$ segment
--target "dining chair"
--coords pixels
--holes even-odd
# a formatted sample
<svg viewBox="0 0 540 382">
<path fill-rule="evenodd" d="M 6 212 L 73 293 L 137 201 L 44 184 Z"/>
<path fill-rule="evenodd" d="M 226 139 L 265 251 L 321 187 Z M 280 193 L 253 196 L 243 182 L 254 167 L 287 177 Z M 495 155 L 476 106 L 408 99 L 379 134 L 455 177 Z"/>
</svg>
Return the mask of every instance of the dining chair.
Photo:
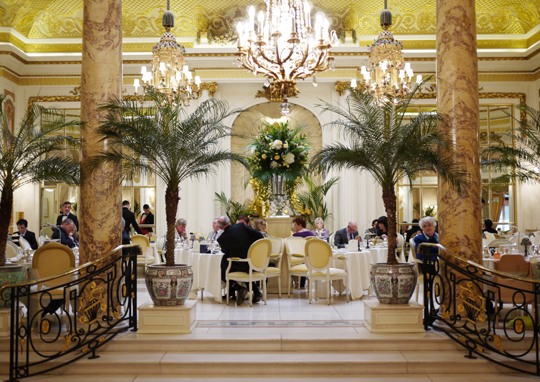
<svg viewBox="0 0 540 382">
<path fill-rule="evenodd" d="M 349 292 L 348 287 L 350 284 L 349 279 L 349 274 L 345 257 L 341 256 L 333 259 L 344 262 L 344 269 L 335 268 L 331 267 L 332 263 L 332 249 L 328 243 L 322 240 L 312 240 L 306 242 L 305 247 L 306 262 L 308 270 L 307 274 L 309 295 L 309 302 L 311 305 L 313 293 L 313 282 L 318 280 L 327 282 L 326 286 L 327 302 L 329 306 L 333 302 L 333 298 L 330 292 L 331 286 L 331 281 L 338 280 L 347 280 L 345 288 L 347 303 L 349 302 Z"/>
<path fill-rule="evenodd" d="M 278 283 L 278 290 L 279 298 L 281 298 L 281 277 L 282 273 L 281 271 L 281 267 L 284 245 L 284 240 L 278 237 L 268 236 L 267 239 L 271 241 L 272 245 L 272 249 L 270 259 L 276 266 L 267 268 L 267 278 L 277 277 L 279 278 Z"/>
<path fill-rule="evenodd" d="M 331 247 L 333 248 L 334 246 L 335 233 L 334 232 L 331 236 L 330 234 L 329 240 L 328 242 Z"/>
<path fill-rule="evenodd" d="M 32 273 L 37 280 L 50 277 L 56 275 L 69 271 L 75 267 L 75 256 L 72 250 L 68 247 L 58 243 L 50 243 L 37 249 L 34 254 L 32 262 Z M 55 300 L 64 300 L 64 310 L 68 313 L 70 308 L 69 297 L 70 293 L 67 293 L 65 289 L 62 285 L 72 281 L 72 276 L 67 275 L 54 280 L 36 284 L 31 287 L 30 310 L 29 313 L 35 314 L 40 310 L 40 316 L 38 321 L 38 327 L 41 332 L 44 312 L 48 305 L 45 305 L 46 299 Z M 43 290 L 47 291 L 43 293 L 35 293 Z M 73 285 L 71 289 L 77 289 Z M 29 318 L 32 320 L 33 316 Z"/>
<path fill-rule="evenodd" d="M 534 302 L 534 285 L 525 281 L 516 280 L 499 275 L 494 275 L 493 282 L 500 285 L 492 288 L 494 293 L 495 311 L 496 316 L 494 321 L 497 327 L 499 323 L 499 312 L 503 309 L 504 303 L 509 303 L 517 305 L 521 305 L 528 310 L 528 304 L 532 304 L 532 311 L 533 317 L 536 308 Z M 521 254 L 508 254 L 502 256 L 499 262 L 494 263 L 496 270 L 520 277 L 530 277 L 530 265 Z M 531 293 L 523 292 L 519 290 L 531 290 Z"/>
<path fill-rule="evenodd" d="M 299 278 L 306 277 L 308 270 L 305 264 L 305 245 L 307 241 L 305 238 L 299 237 L 292 237 L 285 238 L 285 245 L 287 253 L 288 263 L 288 269 L 289 273 L 288 280 L 288 296 L 290 299 L 290 289 L 293 275 Z M 301 283 L 299 281 L 298 285 Z"/>
<path fill-rule="evenodd" d="M 149 262 L 154 264 L 155 260 L 154 255 L 148 256 L 147 251 L 150 246 L 149 238 L 145 235 L 132 235 L 131 240 L 132 244 L 140 245 L 142 255 L 137 257 L 137 267 L 142 267 L 144 272 L 146 271 L 146 267 Z"/>
<path fill-rule="evenodd" d="M 14 243 L 8 240 L 7 242 L 6 249 L 6 255 L 8 259 L 12 259 L 23 256 L 22 255 L 22 249 Z"/>
<path fill-rule="evenodd" d="M 157 252 L 160 258 L 161 263 L 164 263 L 165 261 L 163 254 L 163 250 L 165 241 L 165 236 L 163 235 L 161 236 L 159 236 L 156 241 L 156 246 Z"/>
<path fill-rule="evenodd" d="M 235 257 L 227 259 L 229 263 L 226 272 L 226 291 L 229 291 L 229 281 L 233 281 L 249 283 L 249 295 L 250 307 L 252 307 L 253 296 L 252 289 L 252 282 L 261 281 L 263 285 L 263 299 L 266 306 L 267 299 L 267 290 L 266 286 L 267 270 L 270 257 L 272 253 L 272 241 L 268 239 L 260 239 L 253 243 L 248 250 L 248 255 L 246 259 Z M 249 266 L 249 272 L 229 272 L 233 262 L 247 262 Z M 229 295 L 227 292 L 227 305 L 229 305 Z"/>
<path fill-rule="evenodd" d="M 488 242 L 490 242 L 496 239 L 493 233 L 488 232 L 484 232 L 484 234 Z"/>
<path fill-rule="evenodd" d="M 410 246 L 410 250 L 408 262 L 410 263 L 414 263 L 415 264 L 418 277 L 417 276 L 416 291 L 416 302 L 418 302 L 419 292 L 421 286 L 423 289 L 424 282 L 424 276 L 419 265 L 422 264 L 422 260 L 418 260 L 415 248 L 414 242 L 414 238 L 411 238 L 409 241 Z"/>
<path fill-rule="evenodd" d="M 507 255 L 502 255 L 500 261 L 495 262 L 495 269 L 499 271 L 511 274 L 515 276 L 524 277 L 530 277 L 530 263 L 525 260 L 521 254 L 505 254 Z"/>
</svg>

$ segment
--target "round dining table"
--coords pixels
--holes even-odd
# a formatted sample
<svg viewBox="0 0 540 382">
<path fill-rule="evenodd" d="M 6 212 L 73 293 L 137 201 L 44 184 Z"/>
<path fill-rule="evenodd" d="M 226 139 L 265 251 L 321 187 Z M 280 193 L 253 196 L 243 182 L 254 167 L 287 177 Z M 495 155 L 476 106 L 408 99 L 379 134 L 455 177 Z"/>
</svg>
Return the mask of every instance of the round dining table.
<svg viewBox="0 0 540 382">
<path fill-rule="evenodd" d="M 223 256 L 223 252 L 215 253 L 198 253 L 189 248 L 177 248 L 175 251 L 175 263 L 191 265 L 193 272 L 193 276 L 192 293 L 190 293 L 190 299 L 197 299 L 196 291 L 200 290 L 202 300 L 204 291 L 206 291 L 213 295 L 216 302 L 222 303 L 221 261 Z"/>
</svg>

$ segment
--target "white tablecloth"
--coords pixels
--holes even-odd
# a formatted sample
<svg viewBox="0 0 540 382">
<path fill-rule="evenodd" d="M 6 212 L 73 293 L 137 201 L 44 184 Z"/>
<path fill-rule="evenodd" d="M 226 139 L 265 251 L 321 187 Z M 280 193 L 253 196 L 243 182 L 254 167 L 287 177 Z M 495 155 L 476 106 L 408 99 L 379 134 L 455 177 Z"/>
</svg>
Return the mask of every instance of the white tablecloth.
<svg viewBox="0 0 540 382">
<path fill-rule="evenodd" d="M 362 298 L 364 290 L 370 290 L 370 274 L 371 264 L 382 261 L 378 259 L 384 257 L 384 263 L 386 259 L 387 248 L 374 248 L 369 250 L 364 250 L 360 252 L 338 252 L 334 253 L 334 263 L 333 267 L 344 269 L 343 261 L 337 260 L 335 258 L 341 256 L 345 256 L 348 270 L 349 272 L 349 280 L 346 281 L 347 285 L 351 292 L 352 299 L 358 299 Z M 319 298 L 326 298 L 326 287 L 324 282 L 316 284 L 316 293 Z"/>
<path fill-rule="evenodd" d="M 387 247 L 370 247 L 368 251 L 370 252 L 371 256 L 371 262 L 372 264 L 379 263 L 386 263 L 387 261 L 388 251 Z"/>
<path fill-rule="evenodd" d="M 221 274 L 221 260 L 223 256 L 223 253 L 212 254 L 202 253 L 195 253 L 190 249 L 175 249 L 175 264 L 187 264 L 192 266 L 193 274 L 193 282 L 192 291 L 203 289 L 213 295 L 216 302 L 221 303 L 222 301 Z"/>
</svg>

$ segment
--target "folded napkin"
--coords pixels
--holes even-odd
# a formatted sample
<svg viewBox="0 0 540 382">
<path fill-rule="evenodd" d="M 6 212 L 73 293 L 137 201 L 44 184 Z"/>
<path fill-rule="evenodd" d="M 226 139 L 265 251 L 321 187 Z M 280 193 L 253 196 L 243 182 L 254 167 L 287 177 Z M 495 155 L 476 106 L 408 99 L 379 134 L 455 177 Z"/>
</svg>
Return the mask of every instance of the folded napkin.
<svg viewBox="0 0 540 382">
<path fill-rule="evenodd" d="M 198 240 L 194 240 L 193 245 L 193 252 L 196 253 L 200 253 L 200 242 Z"/>
<path fill-rule="evenodd" d="M 358 240 L 354 239 L 353 240 L 349 240 L 347 247 L 347 250 L 352 251 L 357 251 L 358 249 Z"/>
</svg>

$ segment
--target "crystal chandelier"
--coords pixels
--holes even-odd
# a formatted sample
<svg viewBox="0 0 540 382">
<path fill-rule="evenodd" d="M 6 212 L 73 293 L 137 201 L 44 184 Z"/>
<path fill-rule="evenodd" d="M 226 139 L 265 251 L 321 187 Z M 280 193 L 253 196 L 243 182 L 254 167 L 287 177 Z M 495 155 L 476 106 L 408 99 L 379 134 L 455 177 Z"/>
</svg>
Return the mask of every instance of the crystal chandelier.
<svg viewBox="0 0 540 382">
<path fill-rule="evenodd" d="M 172 102 L 178 97 L 185 106 L 189 106 L 190 100 L 199 98 L 199 86 L 201 82 L 199 76 L 193 77 L 192 73 L 184 60 L 185 47 L 182 45 L 177 44 L 175 36 L 170 31 L 174 26 L 174 16 L 170 9 L 170 0 L 167 0 L 167 9 L 163 15 L 162 24 L 165 29 L 158 44 L 153 47 L 153 57 L 151 71 L 147 71 L 146 65 L 142 67 L 141 71 L 143 84 L 142 83 L 143 94 L 150 88 L 167 95 Z M 138 89 L 141 85 L 138 79 L 134 79 L 135 95 L 138 96 Z"/>
<path fill-rule="evenodd" d="M 380 19 L 382 30 L 373 45 L 369 46 L 370 56 L 370 67 L 362 66 L 361 69 L 363 80 L 358 84 L 356 78 L 351 81 L 351 88 L 359 88 L 364 92 L 372 95 L 376 103 L 381 104 L 384 100 L 389 99 L 395 101 L 406 96 L 412 89 L 413 77 L 414 75 L 409 63 L 404 63 L 404 59 L 402 51 L 402 43 L 394 40 L 394 36 L 388 29 L 392 24 L 392 14 L 387 8 L 387 0 L 385 0 L 385 7 L 381 13 Z M 417 84 L 422 83 L 422 75 L 417 75 L 416 80 Z"/>
<path fill-rule="evenodd" d="M 260 11 L 257 15 L 257 23 L 255 19 L 256 10 L 254 6 L 249 7 L 248 14 L 250 19 L 237 23 L 238 41 L 237 63 L 238 67 L 244 67 L 256 75 L 260 73 L 268 77 L 264 87 L 267 98 L 271 101 L 281 101 L 285 98 L 298 96 L 299 91 L 296 86 L 297 79 L 304 79 L 313 75 L 313 85 L 317 85 L 315 72 L 325 71 L 329 68 L 334 69 L 334 61 L 330 54 L 330 48 L 339 41 L 335 31 L 329 31 L 329 22 L 321 11 L 315 15 L 315 24 L 312 28 L 311 9 L 309 3 L 299 0 L 265 0 L 267 12 Z"/>
</svg>

